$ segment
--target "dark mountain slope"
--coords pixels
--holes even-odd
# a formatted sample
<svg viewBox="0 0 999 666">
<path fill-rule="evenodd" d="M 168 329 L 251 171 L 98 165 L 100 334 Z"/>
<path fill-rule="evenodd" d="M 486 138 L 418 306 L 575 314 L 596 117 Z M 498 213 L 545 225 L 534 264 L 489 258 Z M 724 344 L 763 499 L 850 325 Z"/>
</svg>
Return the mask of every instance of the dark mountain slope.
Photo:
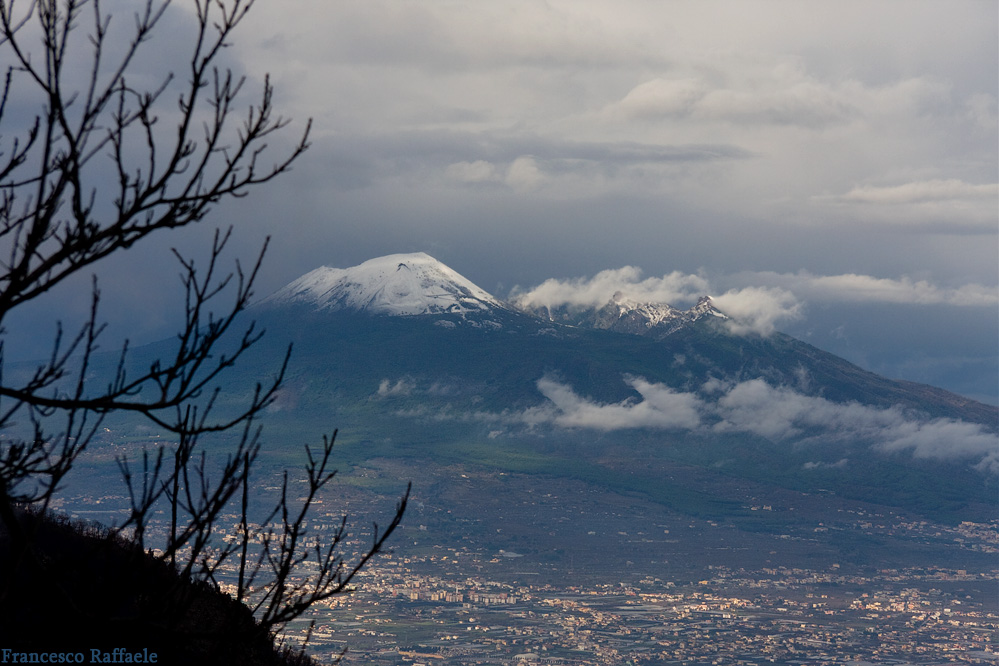
<svg viewBox="0 0 999 666">
<path fill-rule="evenodd" d="M 705 321 L 676 332 L 661 342 L 678 353 L 686 355 L 702 373 L 719 372 L 731 378 L 761 378 L 773 384 L 790 386 L 805 394 L 823 397 L 836 402 L 854 402 L 884 408 L 899 406 L 920 411 L 932 417 L 957 418 L 994 427 L 999 426 L 999 408 L 972 400 L 935 387 L 906 381 L 889 379 L 863 369 L 841 358 L 784 334 L 732 336 L 716 321 Z"/>
<path fill-rule="evenodd" d="M 603 401 L 623 400 L 634 393 L 621 382 L 624 375 L 634 375 L 684 391 L 697 392 L 710 378 L 732 382 L 762 379 L 774 386 L 787 386 L 804 395 L 817 396 L 839 403 L 855 402 L 879 408 L 898 406 L 936 418 L 961 419 L 995 428 L 999 420 L 999 409 L 933 387 L 882 377 L 784 334 L 735 336 L 727 332 L 720 320 L 702 319 L 659 340 L 605 330 L 580 328 L 539 321 L 516 313 L 491 313 L 486 323 L 468 318 L 423 316 L 401 318 L 348 313 L 314 313 L 301 308 L 256 312 L 259 322 L 268 330 L 267 353 L 274 356 L 287 341 L 295 345 L 289 380 L 293 383 L 308 376 L 327 378 L 345 397 L 362 398 L 374 393 L 383 379 L 395 380 L 407 376 L 432 381 L 447 378 L 481 388 L 480 398 L 495 408 L 510 408 L 539 401 L 536 382 L 546 375 L 555 375 L 584 394 Z"/>
</svg>

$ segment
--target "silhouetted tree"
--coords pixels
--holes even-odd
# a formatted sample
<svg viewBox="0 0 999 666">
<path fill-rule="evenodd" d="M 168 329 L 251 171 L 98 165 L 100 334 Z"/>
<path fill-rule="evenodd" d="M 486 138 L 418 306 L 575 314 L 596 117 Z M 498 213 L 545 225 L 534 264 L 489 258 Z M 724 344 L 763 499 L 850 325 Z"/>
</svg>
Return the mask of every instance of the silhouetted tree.
<svg viewBox="0 0 999 666">
<path fill-rule="evenodd" d="M 170 0 L 116 3 L 116 21 L 127 22 L 128 40 L 100 0 L 0 0 L 0 63 L 7 64 L 0 101 L 0 332 L 23 307 L 85 269 L 159 232 L 196 224 L 226 197 L 242 197 L 251 189 L 284 173 L 308 147 L 309 123 L 298 141 L 273 159 L 266 140 L 288 124 L 273 108 L 273 88 L 266 77 L 256 102 L 243 108 L 238 101 L 246 81 L 219 64 L 223 50 L 253 4 L 252 0 L 192 0 L 194 34 L 185 72 L 164 74 L 150 86 L 136 87 L 138 55 L 170 6 Z M 103 327 L 97 314 L 100 296 L 95 278 L 88 319 L 78 331 L 68 334 L 58 327 L 49 357 L 21 382 L 3 372 L 3 347 L 0 341 L 0 521 L 14 555 L 0 582 L 0 605 L 19 569 L 45 566 L 36 549 L 37 524 L 23 517 L 44 512 L 109 413 L 138 414 L 170 434 L 172 443 L 143 453 L 140 465 L 123 457 L 118 461 L 131 501 L 131 516 L 116 529 L 144 551 L 155 544 L 158 558 L 180 572 L 179 580 L 213 581 L 220 565 L 238 559 L 237 599 L 253 606 L 263 627 L 275 631 L 318 601 L 347 590 L 351 579 L 382 547 L 404 512 L 408 489 L 388 525 L 353 565 L 340 556 L 345 523 L 324 543 L 304 547 L 306 518 L 318 492 L 334 477 L 329 463 L 334 439 L 326 437 L 318 453 L 308 450 L 307 495 L 297 503 L 288 498 L 287 483 L 264 525 L 279 526 L 254 530 L 249 519 L 250 472 L 261 446 L 255 418 L 270 403 L 282 381 L 287 356 L 238 412 L 219 415 L 217 379 L 261 338 L 252 324 L 239 333 L 235 319 L 249 305 L 263 250 L 251 268 L 220 274 L 219 262 L 230 233 L 217 231 L 203 268 L 177 253 L 187 297 L 174 352 L 135 371 L 125 343 L 111 376 L 97 382 L 90 377 Z M 224 461 L 209 461 L 201 438 L 222 431 L 242 432 Z M 243 517 L 238 537 L 220 545 L 212 531 L 227 506 L 236 506 Z M 148 544 L 146 534 L 156 506 L 168 506 L 166 543 Z M 27 122 L 11 109 L 36 99 L 38 112 Z M 216 302 L 232 297 L 232 302 L 216 315 Z M 305 578 L 298 578 L 306 561 L 313 566 Z"/>
</svg>

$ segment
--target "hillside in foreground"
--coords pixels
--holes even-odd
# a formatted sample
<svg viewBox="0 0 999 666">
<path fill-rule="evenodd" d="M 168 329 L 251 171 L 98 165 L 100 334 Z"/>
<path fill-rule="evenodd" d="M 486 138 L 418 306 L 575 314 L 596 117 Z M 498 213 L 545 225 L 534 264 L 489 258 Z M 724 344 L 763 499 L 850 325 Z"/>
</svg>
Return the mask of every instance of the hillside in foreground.
<svg viewBox="0 0 999 666">
<path fill-rule="evenodd" d="M 104 526 L 68 520 L 61 516 L 20 513 L 19 527 L 32 538 L 30 550 L 23 551 L 5 528 L 0 525 L 0 622 L 4 647 L 17 653 L 48 653 L 83 654 L 86 663 L 130 663 L 144 659 L 156 660 L 143 663 L 250 666 L 308 666 L 317 663 L 295 650 L 278 646 L 274 637 L 257 623 L 249 609 L 208 583 L 185 580 L 167 564 L 159 561 Z"/>
</svg>

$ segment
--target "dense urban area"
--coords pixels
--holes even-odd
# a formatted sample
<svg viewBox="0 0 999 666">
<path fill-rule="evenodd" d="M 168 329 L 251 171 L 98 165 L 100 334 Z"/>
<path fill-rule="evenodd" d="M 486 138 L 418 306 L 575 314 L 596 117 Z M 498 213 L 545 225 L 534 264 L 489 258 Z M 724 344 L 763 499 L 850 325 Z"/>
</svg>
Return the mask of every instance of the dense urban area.
<svg viewBox="0 0 999 666">
<path fill-rule="evenodd" d="M 981 596 L 982 588 L 995 585 L 996 574 L 940 570 L 881 571 L 876 578 L 784 568 L 755 572 L 717 569 L 709 579 L 682 585 L 649 576 L 633 582 L 609 581 L 590 586 L 512 585 L 475 577 L 456 580 L 415 574 L 420 563 L 397 557 L 370 570 L 357 596 L 341 601 L 313 629 L 314 648 L 334 652 L 347 646 L 346 664 L 660 664 L 832 664 L 855 663 L 934 664 L 948 663 L 999 664 L 999 607 Z M 453 553 L 439 556 L 450 559 L 461 555 Z"/>
<path fill-rule="evenodd" d="M 308 633 L 310 652 L 325 659 L 346 651 L 342 664 L 510 665 L 557 664 L 584 666 L 619 664 L 797 664 L 815 666 L 838 664 L 999 664 L 999 567 L 975 571 L 942 565 L 895 569 L 866 569 L 852 565 L 829 564 L 820 570 L 777 565 L 752 571 L 736 566 L 704 565 L 699 581 L 665 566 L 653 574 L 635 567 L 580 572 L 563 560 L 540 562 L 516 552 L 420 542 L 426 527 L 418 524 L 404 528 L 396 549 L 379 557 L 359 576 L 355 593 L 339 596 L 304 620 L 286 627 L 284 639 L 298 642 Z M 851 516 L 858 530 L 949 540 L 960 550 L 999 555 L 999 520 L 988 524 L 966 522 L 950 527 L 922 522 L 885 523 L 876 516 Z M 110 513 L 123 497 L 79 498 L 64 505 L 80 518 Z M 310 527 L 316 536 L 335 526 L 341 514 L 334 510 L 317 516 Z M 236 533 L 236 515 L 218 527 L 221 536 Z M 361 549 L 364 537 L 357 536 L 354 546 Z"/>
</svg>

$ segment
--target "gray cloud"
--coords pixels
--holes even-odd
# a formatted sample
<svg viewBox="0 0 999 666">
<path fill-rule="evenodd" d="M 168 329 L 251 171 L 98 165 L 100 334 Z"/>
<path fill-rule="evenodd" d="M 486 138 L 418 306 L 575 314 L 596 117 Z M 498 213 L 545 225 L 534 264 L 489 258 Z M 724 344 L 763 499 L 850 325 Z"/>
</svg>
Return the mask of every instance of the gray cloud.
<svg viewBox="0 0 999 666">
<path fill-rule="evenodd" d="M 808 470 L 828 468 L 841 469 L 845 469 L 849 464 L 849 458 L 843 458 L 835 463 L 830 463 L 810 461 L 803 464 L 804 469 Z"/>
<path fill-rule="evenodd" d="M 925 279 L 914 279 L 908 276 L 896 278 L 883 278 L 866 275 L 851 274 L 833 275 L 815 275 L 805 270 L 797 273 L 747 272 L 730 277 L 736 280 L 761 283 L 767 286 L 790 290 L 800 297 L 814 302 L 891 303 L 928 306 L 945 305 L 964 307 L 993 307 L 999 304 L 999 287 L 972 283 L 953 287 L 942 286 Z"/>
<path fill-rule="evenodd" d="M 644 166 L 677 167 L 751 158 L 753 153 L 733 144 L 656 144 L 622 140 L 586 141 L 562 139 L 525 132 L 464 131 L 446 128 L 429 128 L 390 132 L 355 132 L 326 139 L 333 152 L 334 162 L 364 175 L 368 186 L 402 176 L 411 177 L 419 170 L 418 177 L 439 186 L 452 182 L 473 183 L 509 183 L 510 173 L 528 162 L 551 177 L 578 176 L 607 182 L 626 178 L 630 169 Z M 359 177 L 355 176 L 332 179 L 334 185 L 355 183 Z M 444 175 L 444 182 L 439 182 L 439 175 Z"/>
<path fill-rule="evenodd" d="M 938 179 L 912 181 L 894 185 L 857 185 L 841 195 L 821 195 L 811 198 L 817 204 L 853 208 L 871 222 L 894 225 L 905 229 L 924 228 L 940 231 L 952 230 L 992 235 L 996 232 L 996 211 L 999 206 L 999 183 L 970 183 L 956 178 Z"/>
<path fill-rule="evenodd" d="M 671 79 L 656 78 L 642 83 L 633 89 L 620 101 L 607 110 L 609 114 L 644 120 L 684 117 L 706 121 L 723 120 L 814 127 L 846 122 L 861 113 L 852 95 L 820 83 L 799 72 L 792 80 L 785 80 L 788 68 L 784 67 L 774 72 L 775 76 L 760 89 L 759 81 L 740 81 L 745 87 L 741 89 L 732 87 L 713 87 L 706 80 L 693 78 Z"/>
</svg>

